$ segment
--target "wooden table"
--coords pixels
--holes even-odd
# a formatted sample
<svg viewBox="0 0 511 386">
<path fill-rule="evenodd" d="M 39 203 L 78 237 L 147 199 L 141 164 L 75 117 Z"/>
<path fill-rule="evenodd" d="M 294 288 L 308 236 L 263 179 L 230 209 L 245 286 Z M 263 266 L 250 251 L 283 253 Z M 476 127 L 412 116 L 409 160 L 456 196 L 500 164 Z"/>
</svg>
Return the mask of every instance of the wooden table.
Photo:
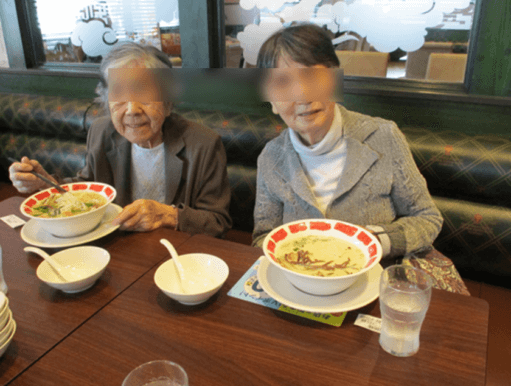
<svg viewBox="0 0 511 386">
<path fill-rule="evenodd" d="M 166 297 L 154 284 L 153 278 L 156 266 L 88 320 L 14 381 L 10 385 L 115 385 L 119 386 L 131 369 L 147 361 L 165 359 L 180 363 L 188 373 L 191 386 L 242 385 L 442 385 L 485 385 L 485 377 L 489 307 L 484 300 L 434 290 L 431 305 L 422 328 L 420 352 L 409 358 L 394 357 L 380 349 L 377 333 L 353 325 L 358 312 L 380 316 L 378 301 L 349 313 L 341 327 L 334 327 L 271 309 L 228 296 L 228 292 L 261 254 L 260 249 L 196 234 L 177 248 L 179 253 L 206 252 L 222 257 L 229 264 L 230 276 L 218 294 L 204 304 L 193 307 L 184 306 Z M 151 232 L 146 238 L 156 238 Z"/>
<path fill-rule="evenodd" d="M 15 337 L 7 351 L 0 360 L 0 385 L 6 384 L 55 347 L 86 321 L 153 267 L 168 256 L 168 251 L 157 241 L 164 236 L 176 246 L 180 245 L 192 235 L 163 229 L 151 233 L 152 238 L 148 239 L 144 233 L 127 233 L 116 231 L 111 235 L 92 243 L 108 250 L 111 255 L 111 260 L 105 273 L 92 289 L 80 294 L 70 295 L 53 289 L 39 280 L 34 272 L 42 260 L 36 255 L 22 251 L 27 244 L 23 242 L 20 236 L 20 228 L 13 229 L 0 220 L 0 244 L 3 250 L 3 271 L 9 290 L 8 295 L 10 307 L 17 325 Z M 0 202 L 0 217 L 12 214 L 22 217 L 18 208 L 24 199 L 20 197 L 13 197 Z M 56 250 L 44 249 L 53 254 Z M 72 385 L 68 383 L 56 383 L 60 385 Z M 36 386 L 39 381 L 31 384 Z"/>
</svg>

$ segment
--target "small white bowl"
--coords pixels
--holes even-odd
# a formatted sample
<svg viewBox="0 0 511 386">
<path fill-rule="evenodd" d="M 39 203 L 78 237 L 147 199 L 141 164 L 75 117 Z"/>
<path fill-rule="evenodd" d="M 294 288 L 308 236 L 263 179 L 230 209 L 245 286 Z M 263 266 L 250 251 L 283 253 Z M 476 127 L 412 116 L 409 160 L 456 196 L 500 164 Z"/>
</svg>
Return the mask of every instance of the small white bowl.
<svg viewBox="0 0 511 386">
<path fill-rule="evenodd" d="M 356 225 L 336 220 L 322 219 L 305 219 L 284 224 L 271 231 L 265 238 L 263 245 L 263 252 L 271 264 L 281 270 L 284 275 L 295 287 L 304 292 L 314 295 L 328 296 L 339 293 L 347 289 L 369 270 L 379 263 L 382 257 L 382 246 L 376 237 L 365 229 Z M 365 259 L 364 267 L 360 271 L 343 276 L 331 276 L 327 277 L 313 276 L 296 272 L 289 269 L 280 264 L 275 254 L 280 243 L 302 236 L 325 236 L 337 238 L 350 244 L 361 251 Z"/>
<path fill-rule="evenodd" d="M 3 344 L 0 344 L 0 357 L 5 353 L 11 342 L 15 334 L 17 326 L 13 318 L 12 321 L 12 329 L 6 340 L 5 340 Z"/>
<path fill-rule="evenodd" d="M 12 312 L 9 316 L 8 322 L 0 332 L 0 346 L 8 339 L 11 334 L 15 322 L 13 318 L 12 317 Z"/>
<path fill-rule="evenodd" d="M 21 213 L 26 216 L 41 224 L 42 229 L 55 236 L 65 238 L 74 237 L 88 233 L 98 225 L 103 217 L 107 207 L 116 198 L 116 190 L 111 186 L 107 184 L 96 182 L 81 182 L 62 185 L 63 188 L 71 192 L 93 192 L 101 195 L 108 201 L 105 205 L 87 212 L 68 217 L 56 218 L 43 218 L 32 215 L 32 208 L 41 201 L 58 192 L 55 188 L 50 188 L 36 193 L 24 200 L 20 207 Z"/>
<path fill-rule="evenodd" d="M 8 297 L 2 292 L 0 290 L 0 321 L 4 317 L 7 312 L 8 314 L 9 306 L 8 308 L 9 301 Z"/>
<path fill-rule="evenodd" d="M 83 291 L 93 286 L 96 281 L 104 272 L 110 260 L 110 255 L 108 251 L 102 248 L 91 246 L 83 246 L 64 250 L 52 255 L 52 258 L 64 266 L 75 267 L 74 272 L 81 278 L 73 281 L 65 282 L 60 278 L 52 267 L 45 261 L 41 262 L 36 271 L 38 278 L 50 286 L 66 293 L 74 293 Z"/>
<path fill-rule="evenodd" d="M 4 327 L 7 325 L 9 321 L 12 316 L 12 313 L 10 309 L 8 307 L 0 316 L 0 337 Z"/>
<path fill-rule="evenodd" d="M 212 255 L 201 253 L 179 255 L 179 257 L 185 272 L 185 279 L 183 283 L 188 293 L 183 293 L 179 281 L 178 273 L 173 260 L 171 259 L 162 264 L 155 273 L 154 278 L 156 285 L 169 297 L 185 305 L 196 305 L 205 302 L 219 290 L 226 280 L 229 274 L 229 269 L 226 263 L 221 259 Z"/>
</svg>

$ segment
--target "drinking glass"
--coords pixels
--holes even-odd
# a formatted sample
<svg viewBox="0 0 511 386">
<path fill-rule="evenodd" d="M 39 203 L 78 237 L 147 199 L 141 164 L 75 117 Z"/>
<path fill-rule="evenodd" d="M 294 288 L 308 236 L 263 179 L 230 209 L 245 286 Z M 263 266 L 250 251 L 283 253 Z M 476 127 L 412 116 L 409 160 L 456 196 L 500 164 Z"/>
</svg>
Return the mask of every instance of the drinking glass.
<svg viewBox="0 0 511 386">
<path fill-rule="evenodd" d="M 179 365 L 173 362 L 164 360 L 156 360 L 141 365 L 130 372 L 123 382 L 122 386 L 188 386 L 188 377 L 184 369 Z"/>
<path fill-rule="evenodd" d="M 430 303 L 432 282 L 428 274 L 421 270 L 409 266 L 399 265 L 394 265 L 389 267 L 382 272 L 380 283 L 380 306 L 382 318 L 382 323 L 379 343 L 385 351 L 393 355 L 403 357 L 414 355 L 419 349 L 419 338 L 421 326 Z"/>
</svg>

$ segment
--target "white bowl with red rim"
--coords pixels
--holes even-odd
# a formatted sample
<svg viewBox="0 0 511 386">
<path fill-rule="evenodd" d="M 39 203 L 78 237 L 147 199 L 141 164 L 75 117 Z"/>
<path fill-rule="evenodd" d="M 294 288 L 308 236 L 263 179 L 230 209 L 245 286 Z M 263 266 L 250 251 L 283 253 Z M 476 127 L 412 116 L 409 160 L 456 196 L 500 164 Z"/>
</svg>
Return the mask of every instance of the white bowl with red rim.
<svg viewBox="0 0 511 386">
<path fill-rule="evenodd" d="M 382 248 L 377 238 L 365 229 L 356 225 L 336 220 L 320 219 L 306 219 L 288 223 L 274 229 L 266 236 L 262 247 L 265 255 L 273 266 L 281 270 L 286 278 L 297 288 L 302 291 L 314 295 L 332 295 L 346 290 L 362 276 L 378 264 L 382 257 Z M 360 271 L 343 276 L 313 276 L 292 271 L 281 265 L 275 255 L 279 243 L 303 236 L 321 236 L 334 237 L 350 243 L 361 251 L 365 258 L 365 265 Z"/>
<path fill-rule="evenodd" d="M 116 198 L 116 189 L 107 184 L 98 182 L 78 182 L 60 185 L 66 190 L 70 192 L 95 192 L 106 198 L 107 202 L 105 205 L 87 212 L 74 215 L 68 217 L 54 218 L 43 218 L 32 215 L 32 208 L 52 194 L 60 193 L 54 188 L 50 188 L 36 193 L 24 200 L 20 207 L 20 210 L 22 214 L 40 223 L 43 229 L 53 235 L 59 237 L 73 237 L 85 234 L 94 229 L 101 221 L 108 205 Z"/>
</svg>

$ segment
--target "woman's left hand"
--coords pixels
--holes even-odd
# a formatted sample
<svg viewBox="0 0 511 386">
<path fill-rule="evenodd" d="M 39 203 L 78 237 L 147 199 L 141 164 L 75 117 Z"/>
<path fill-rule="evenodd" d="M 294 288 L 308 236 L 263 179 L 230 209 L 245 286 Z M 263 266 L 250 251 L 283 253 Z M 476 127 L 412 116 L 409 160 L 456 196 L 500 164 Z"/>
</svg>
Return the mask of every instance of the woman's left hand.
<svg viewBox="0 0 511 386">
<path fill-rule="evenodd" d="M 172 206 L 166 205 L 152 200 L 140 199 L 128 205 L 121 212 L 112 222 L 113 225 L 120 225 L 120 230 L 141 231 L 150 231 L 162 227 L 170 227 L 175 229 L 177 225 L 178 209 Z"/>
</svg>

